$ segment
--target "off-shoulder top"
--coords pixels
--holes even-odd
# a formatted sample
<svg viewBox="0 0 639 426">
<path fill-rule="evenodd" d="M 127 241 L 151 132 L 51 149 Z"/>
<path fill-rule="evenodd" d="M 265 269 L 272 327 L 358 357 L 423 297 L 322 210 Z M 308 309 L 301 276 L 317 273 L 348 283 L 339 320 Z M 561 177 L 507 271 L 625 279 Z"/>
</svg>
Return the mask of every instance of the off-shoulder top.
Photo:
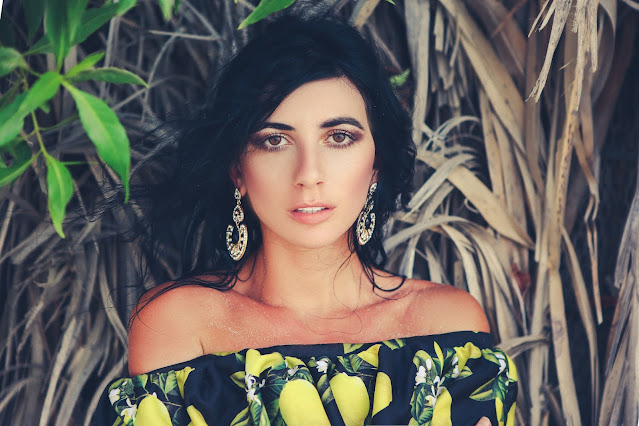
<svg viewBox="0 0 639 426">
<path fill-rule="evenodd" d="M 115 380 L 106 389 L 96 414 L 98 425 L 339 425 L 386 424 L 437 425 L 475 425 L 481 417 L 487 416 L 493 425 L 513 425 L 517 390 L 517 371 L 511 359 L 502 351 L 494 347 L 490 334 L 464 331 L 435 335 L 402 338 L 375 343 L 351 344 L 347 343 L 279 346 L 205 355 L 186 362 L 166 367 L 147 373 Z"/>
</svg>

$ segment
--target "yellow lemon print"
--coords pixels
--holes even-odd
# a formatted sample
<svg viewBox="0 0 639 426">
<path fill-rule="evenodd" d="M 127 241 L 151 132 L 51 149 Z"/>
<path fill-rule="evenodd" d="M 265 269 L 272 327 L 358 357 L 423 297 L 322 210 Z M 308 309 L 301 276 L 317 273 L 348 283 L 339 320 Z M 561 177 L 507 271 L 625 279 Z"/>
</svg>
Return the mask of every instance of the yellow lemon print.
<svg viewBox="0 0 639 426">
<path fill-rule="evenodd" d="M 458 360 L 459 371 L 463 370 L 468 359 L 475 359 L 481 357 L 481 350 L 476 346 L 470 342 L 467 342 L 465 346 L 461 347 L 454 347 Z"/>
<path fill-rule="evenodd" d="M 204 419 L 204 418 L 200 412 L 195 407 L 191 405 L 186 410 L 191 420 L 191 421 L 188 426 L 208 426 Z"/>
<path fill-rule="evenodd" d="M 188 376 L 194 369 L 190 367 L 185 367 L 184 369 L 180 370 L 175 373 L 178 387 L 179 389 L 180 394 L 184 399 L 184 384 L 187 380 Z"/>
<path fill-rule="evenodd" d="M 506 426 L 514 426 L 515 424 L 515 411 L 516 403 L 513 403 L 508 413 L 508 414 L 506 422 Z"/>
<path fill-rule="evenodd" d="M 508 366 L 508 375 L 512 380 L 516 381 L 518 380 L 518 376 L 517 369 L 514 363 L 511 358 L 507 356 Z"/>
<path fill-rule="evenodd" d="M 139 404 L 135 420 L 135 426 L 172 426 L 172 422 L 166 406 L 154 395 L 147 395 Z"/>
<path fill-rule="evenodd" d="M 375 367 L 378 367 L 378 354 L 381 344 L 377 344 L 372 346 L 368 349 L 357 354 L 361 358 L 367 362 Z"/>
<path fill-rule="evenodd" d="M 260 352 L 254 349 L 249 349 L 246 353 L 245 369 L 246 373 L 254 376 L 259 377 L 262 372 L 268 368 L 271 368 L 282 363 L 284 360 L 282 356 L 277 352 L 261 355 Z"/>
<path fill-rule="evenodd" d="M 279 399 L 279 406 L 282 417 L 286 424 L 291 426 L 304 425 L 330 426 L 330 422 L 327 416 L 316 388 L 308 381 L 301 379 L 297 379 L 289 382 L 284 386 Z"/>
<path fill-rule="evenodd" d="M 451 416 L 451 412 L 452 398 L 450 394 L 447 389 L 444 389 L 437 398 L 433 411 L 433 416 L 431 422 L 431 426 L 448 426 L 452 425 Z"/>
<path fill-rule="evenodd" d="M 306 366 L 306 364 L 301 360 L 299 358 L 286 356 L 285 359 L 288 368 L 293 368 L 297 366 Z"/>
<path fill-rule="evenodd" d="M 498 421 L 498 426 L 503 426 L 504 424 L 505 423 L 501 420 L 503 417 L 503 402 L 498 398 L 496 398 L 495 401 L 496 413 Z"/>
<path fill-rule="evenodd" d="M 386 373 L 382 372 L 378 372 L 376 378 L 375 388 L 373 400 L 373 408 L 372 415 L 374 416 L 380 411 L 388 406 L 392 400 L 392 390 L 391 379 Z"/>
<path fill-rule="evenodd" d="M 341 373 L 334 376 L 329 383 L 335 400 L 341 415 L 346 426 L 362 425 L 368 414 L 370 405 L 370 401 L 366 387 L 362 380 L 358 377 L 354 376 L 350 376 L 345 373 Z"/>
</svg>

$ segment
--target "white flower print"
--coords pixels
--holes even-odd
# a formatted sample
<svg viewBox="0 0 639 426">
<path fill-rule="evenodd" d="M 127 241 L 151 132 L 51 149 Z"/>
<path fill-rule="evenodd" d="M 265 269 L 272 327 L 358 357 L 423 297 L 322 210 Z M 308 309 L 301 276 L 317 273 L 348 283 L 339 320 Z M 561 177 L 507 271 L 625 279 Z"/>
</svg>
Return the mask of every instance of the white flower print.
<svg viewBox="0 0 639 426">
<path fill-rule="evenodd" d="M 432 361 L 430 359 L 426 359 L 426 367 L 429 371 L 432 367 Z"/>
<path fill-rule="evenodd" d="M 328 368 L 328 364 L 327 361 L 323 360 L 319 360 L 318 362 L 317 360 L 317 365 L 316 367 L 318 372 L 322 373 L 326 373 Z"/>
<path fill-rule="evenodd" d="M 137 404 L 122 410 L 121 415 L 126 419 L 127 417 L 133 419 L 134 421 L 137 411 Z"/>
<path fill-rule="evenodd" d="M 252 388 L 255 384 L 257 382 L 256 378 L 253 375 L 247 374 L 245 376 L 245 385 L 247 390 Z"/>
<path fill-rule="evenodd" d="M 416 375 L 415 380 L 416 385 L 418 384 L 425 383 L 426 369 L 423 367 L 425 366 L 420 366 Z"/>
<path fill-rule="evenodd" d="M 498 360 L 500 365 L 499 374 L 500 374 L 503 372 L 507 365 L 504 355 L 500 353 L 494 353 L 494 355 Z"/>
<path fill-rule="evenodd" d="M 435 405 L 436 399 L 433 395 L 427 395 L 425 399 L 427 404 L 432 407 L 433 406 Z"/>
<path fill-rule="evenodd" d="M 287 372 L 289 376 L 293 376 L 299 370 L 299 366 L 296 366 L 292 369 L 288 369 Z"/>
<path fill-rule="evenodd" d="M 114 388 L 116 389 L 112 389 L 109 394 L 109 398 L 110 402 L 112 405 L 119 400 L 120 390 L 119 388 Z"/>
<path fill-rule="evenodd" d="M 457 378 L 459 375 L 460 374 L 459 367 L 458 365 L 455 365 L 452 375 L 452 378 Z"/>
</svg>

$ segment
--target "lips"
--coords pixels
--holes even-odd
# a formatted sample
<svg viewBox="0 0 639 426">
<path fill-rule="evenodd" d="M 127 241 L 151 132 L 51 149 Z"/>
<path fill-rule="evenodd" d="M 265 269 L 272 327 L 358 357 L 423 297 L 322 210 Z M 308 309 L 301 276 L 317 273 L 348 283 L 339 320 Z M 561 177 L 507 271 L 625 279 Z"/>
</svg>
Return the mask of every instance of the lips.
<svg viewBox="0 0 639 426">
<path fill-rule="evenodd" d="M 307 207 L 303 208 L 299 208 L 294 210 L 297 212 L 309 214 L 317 213 L 323 210 L 327 209 L 327 207 Z"/>
<path fill-rule="evenodd" d="M 311 225 L 323 222 L 331 216 L 334 210 L 334 206 L 320 203 L 314 203 L 310 204 L 305 204 L 296 206 L 289 212 L 292 218 L 299 223 Z"/>
</svg>

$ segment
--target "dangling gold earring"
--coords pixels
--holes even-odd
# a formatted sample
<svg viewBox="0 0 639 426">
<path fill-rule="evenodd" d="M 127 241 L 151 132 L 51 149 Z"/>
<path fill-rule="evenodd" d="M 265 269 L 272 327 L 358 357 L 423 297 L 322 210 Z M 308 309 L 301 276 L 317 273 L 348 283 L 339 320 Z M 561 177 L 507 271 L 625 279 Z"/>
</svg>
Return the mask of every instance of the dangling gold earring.
<svg viewBox="0 0 639 426">
<path fill-rule="evenodd" d="M 358 218 L 356 230 L 358 243 L 363 246 L 371 239 L 375 227 L 376 215 L 372 211 L 374 206 L 373 195 L 377 187 L 377 183 L 373 183 L 369 189 L 365 204 Z M 367 221 L 369 225 L 367 228 Z"/>
<path fill-rule="evenodd" d="M 237 244 L 233 244 L 232 239 L 234 227 L 233 225 L 228 225 L 226 233 L 226 244 L 230 255 L 233 260 L 238 261 L 242 258 L 246 250 L 248 238 L 247 228 L 245 224 L 240 224 L 244 219 L 244 212 L 241 205 L 241 192 L 236 188 L 234 194 L 235 199 L 238 201 L 233 211 L 233 219 L 239 235 Z"/>
</svg>

